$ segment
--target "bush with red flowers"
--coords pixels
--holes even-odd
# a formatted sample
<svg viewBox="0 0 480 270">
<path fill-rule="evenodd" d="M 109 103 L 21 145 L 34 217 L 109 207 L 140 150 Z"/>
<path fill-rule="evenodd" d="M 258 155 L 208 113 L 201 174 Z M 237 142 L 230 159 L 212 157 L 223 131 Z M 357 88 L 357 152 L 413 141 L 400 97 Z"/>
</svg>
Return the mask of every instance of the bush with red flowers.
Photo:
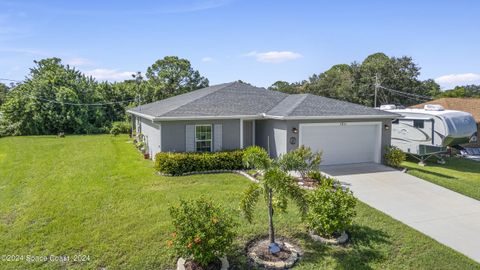
<svg viewBox="0 0 480 270">
<path fill-rule="evenodd" d="M 234 230 L 236 225 L 231 217 L 225 212 L 224 208 L 204 198 L 196 200 L 181 200 L 179 206 L 171 206 L 169 209 L 175 230 L 172 234 L 172 238 L 166 244 L 175 249 L 178 256 L 191 259 L 202 266 L 206 266 L 214 261 L 219 257 L 226 255 L 230 250 L 236 234 Z"/>
</svg>

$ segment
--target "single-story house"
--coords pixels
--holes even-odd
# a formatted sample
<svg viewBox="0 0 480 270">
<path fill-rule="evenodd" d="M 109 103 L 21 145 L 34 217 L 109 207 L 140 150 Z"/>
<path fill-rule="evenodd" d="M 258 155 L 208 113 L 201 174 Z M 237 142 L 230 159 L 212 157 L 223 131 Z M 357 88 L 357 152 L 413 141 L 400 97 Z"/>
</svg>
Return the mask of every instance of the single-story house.
<svg viewBox="0 0 480 270">
<path fill-rule="evenodd" d="M 190 152 L 217 151 L 244 148 L 255 144 L 266 149 L 273 158 L 303 145 L 310 147 L 315 151 L 323 151 L 322 165 L 368 162 L 382 163 L 385 147 L 390 145 L 391 137 L 390 131 L 391 123 L 398 115 L 365 106 L 309 94 L 288 94 L 256 87 L 242 82 L 234 82 L 211 86 L 127 110 L 132 116 L 133 130 L 144 135 L 149 153 L 152 157 L 159 152 Z"/>
<path fill-rule="evenodd" d="M 430 104 L 436 104 L 440 105 L 446 109 L 453 110 L 464 111 L 470 113 L 474 118 L 477 124 L 477 133 L 480 137 L 480 98 L 442 98 L 438 99 L 419 104 L 409 107 L 412 108 L 424 108 L 425 105 Z M 476 145 L 480 145 L 477 141 Z"/>
</svg>

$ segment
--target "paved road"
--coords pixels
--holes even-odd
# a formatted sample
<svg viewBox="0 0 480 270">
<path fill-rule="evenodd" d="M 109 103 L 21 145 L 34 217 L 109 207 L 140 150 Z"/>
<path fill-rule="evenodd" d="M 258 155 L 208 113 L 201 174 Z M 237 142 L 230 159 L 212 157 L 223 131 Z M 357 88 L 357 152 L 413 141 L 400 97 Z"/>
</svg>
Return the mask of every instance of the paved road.
<svg viewBox="0 0 480 270">
<path fill-rule="evenodd" d="M 379 164 L 363 163 L 362 164 L 323 166 L 321 170 L 330 175 L 349 185 L 355 196 L 362 201 L 442 243 L 462 253 L 480 263 L 480 201 L 468 197 L 410 175 Z"/>
</svg>

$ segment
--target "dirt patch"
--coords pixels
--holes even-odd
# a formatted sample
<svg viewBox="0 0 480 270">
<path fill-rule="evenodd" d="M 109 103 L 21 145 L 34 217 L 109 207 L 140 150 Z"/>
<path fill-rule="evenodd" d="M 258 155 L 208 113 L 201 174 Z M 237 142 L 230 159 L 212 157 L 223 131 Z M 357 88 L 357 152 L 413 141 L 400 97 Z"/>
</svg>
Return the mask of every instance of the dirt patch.
<svg viewBox="0 0 480 270">
<path fill-rule="evenodd" d="M 216 270 L 221 269 L 222 265 L 222 262 L 217 257 L 217 259 L 208 265 L 204 267 L 201 266 L 197 263 L 190 259 L 188 259 L 185 263 L 185 270 Z"/>
<path fill-rule="evenodd" d="M 290 268 L 294 265 L 301 255 L 301 251 L 298 245 L 295 244 L 291 241 L 282 237 L 277 238 L 276 242 L 280 247 L 280 252 L 275 254 L 271 254 L 268 249 L 270 242 L 267 236 L 262 238 L 253 240 L 247 244 L 247 255 L 254 266 L 262 268 L 271 269 L 286 269 Z"/>
<path fill-rule="evenodd" d="M 256 248 L 255 251 L 258 257 L 263 260 L 275 262 L 281 261 L 285 261 L 286 260 L 291 256 L 292 252 L 288 249 L 283 246 L 280 246 L 281 249 L 278 253 L 272 254 L 269 251 L 269 245 L 268 241 L 263 241 L 265 242 L 260 242 Z"/>
</svg>

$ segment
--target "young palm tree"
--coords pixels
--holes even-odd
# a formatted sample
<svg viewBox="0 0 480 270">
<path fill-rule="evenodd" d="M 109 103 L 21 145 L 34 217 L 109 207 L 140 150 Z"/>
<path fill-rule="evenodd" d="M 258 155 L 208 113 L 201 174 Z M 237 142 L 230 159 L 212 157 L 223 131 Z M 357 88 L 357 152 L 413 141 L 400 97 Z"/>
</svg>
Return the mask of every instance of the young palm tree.
<svg viewBox="0 0 480 270">
<path fill-rule="evenodd" d="M 270 239 L 269 252 L 274 253 L 280 251 L 279 245 L 275 241 L 275 234 L 273 216 L 274 218 L 274 210 L 278 210 L 285 211 L 287 207 L 288 199 L 293 200 L 299 208 L 302 217 L 306 214 L 307 208 L 307 202 L 305 196 L 305 191 L 299 187 L 296 181 L 289 175 L 287 171 L 281 169 L 286 166 L 280 166 L 280 161 L 271 159 L 267 153 L 263 148 L 257 146 L 253 146 L 246 149 L 244 155 L 243 160 L 246 166 L 264 171 L 264 176 L 259 183 L 252 183 L 244 193 L 241 203 L 241 208 L 247 220 L 251 223 L 254 208 L 260 195 L 263 195 L 268 206 L 269 226 L 269 241 Z"/>
</svg>

